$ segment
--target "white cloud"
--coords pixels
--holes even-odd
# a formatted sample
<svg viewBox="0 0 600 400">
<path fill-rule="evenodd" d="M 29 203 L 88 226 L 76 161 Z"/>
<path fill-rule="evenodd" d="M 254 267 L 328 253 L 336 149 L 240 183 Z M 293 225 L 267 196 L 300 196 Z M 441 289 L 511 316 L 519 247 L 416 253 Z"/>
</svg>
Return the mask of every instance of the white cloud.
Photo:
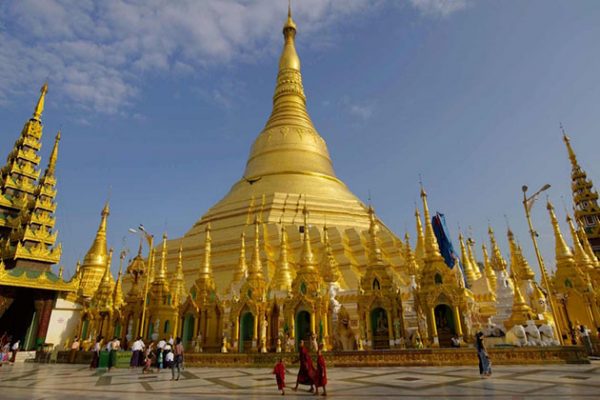
<svg viewBox="0 0 600 400">
<path fill-rule="evenodd" d="M 91 0 L 23 0 L 0 3 L 0 102 L 5 102 L 14 97 L 39 86 L 42 81 L 49 78 L 53 92 L 67 104 L 105 113 L 117 113 L 134 103 L 146 74 L 190 74 L 234 61 L 250 62 L 279 49 L 276 43 L 282 39 L 278 33 L 285 17 L 287 2 L 270 0 L 116 0 L 98 2 Z M 350 16 L 358 16 L 382 4 L 386 0 L 296 0 L 293 5 L 301 36 L 316 39 L 324 27 L 334 25 Z M 448 1 L 440 0 L 410 0 L 421 12 L 445 15 L 457 9 L 465 0 Z M 212 96 L 224 105 L 229 102 L 216 91 Z"/>
<path fill-rule="evenodd" d="M 438 16 L 445 17 L 455 12 L 463 9 L 467 7 L 467 0 L 410 0 L 410 3 L 424 15 L 433 16 Z"/>
</svg>

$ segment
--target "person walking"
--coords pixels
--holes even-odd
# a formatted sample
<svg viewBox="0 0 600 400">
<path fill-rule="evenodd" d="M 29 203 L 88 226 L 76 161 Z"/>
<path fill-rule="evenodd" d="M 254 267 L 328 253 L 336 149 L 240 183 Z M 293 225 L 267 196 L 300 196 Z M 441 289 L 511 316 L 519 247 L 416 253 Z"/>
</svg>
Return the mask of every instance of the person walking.
<svg viewBox="0 0 600 400">
<path fill-rule="evenodd" d="M 327 396 L 326 386 L 327 384 L 327 378 L 326 365 L 325 360 L 322 354 L 322 347 L 317 352 L 317 364 L 315 376 L 315 395 L 319 396 L 319 387 L 322 387 L 322 396 Z"/>
<path fill-rule="evenodd" d="M 110 373 L 111 368 L 115 366 L 117 362 L 117 354 L 120 349 L 120 340 L 115 336 L 111 342 L 110 341 L 108 346 L 107 347 L 108 352 L 109 350 L 108 370 Z"/>
<path fill-rule="evenodd" d="M 281 395 L 285 395 L 285 375 L 286 371 L 289 372 L 285 367 L 284 363 L 282 358 L 279 358 L 279 360 L 276 364 L 273 370 L 273 374 L 275 375 L 276 381 L 278 388 L 281 392 Z"/>
<path fill-rule="evenodd" d="M 136 368 L 140 366 L 143 361 L 144 361 L 142 356 L 143 354 L 144 346 L 145 346 L 142 340 L 142 336 L 138 336 L 136 340 L 132 345 L 132 355 L 130 361 L 130 368 Z"/>
<path fill-rule="evenodd" d="M 98 368 L 100 351 L 101 351 L 101 343 L 103 339 L 103 337 L 102 336 L 98 336 L 94 345 L 92 349 L 93 353 L 93 357 L 89 367 L 91 371 L 92 370 Z"/>
<path fill-rule="evenodd" d="M 183 362 L 184 352 L 183 346 L 181 342 L 182 342 L 180 337 L 177 337 L 175 342 L 176 342 L 174 349 L 174 360 L 171 368 L 172 376 L 171 380 L 180 380 L 181 368 Z M 175 369 L 177 369 L 177 376 L 175 379 Z"/>
<path fill-rule="evenodd" d="M 78 337 L 76 336 L 73 341 L 70 348 L 69 361 L 71 363 L 75 363 L 76 356 L 78 351 L 79 351 L 80 346 L 80 342 Z"/>
<path fill-rule="evenodd" d="M 299 358 L 300 366 L 299 371 L 297 377 L 296 384 L 293 390 L 297 391 L 299 384 L 310 385 L 309 391 L 312 392 L 314 391 L 314 375 L 315 371 L 314 368 L 313 363 L 308 350 L 305 345 L 304 340 L 300 340 L 299 349 Z"/>
<path fill-rule="evenodd" d="M 484 341 L 484 337 L 482 332 L 478 332 L 476 335 L 476 348 L 478 356 L 479 362 L 479 371 L 481 377 L 490 377 L 492 373 L 491 366 L 491 361 L 487 352 Z"/>
</svg>

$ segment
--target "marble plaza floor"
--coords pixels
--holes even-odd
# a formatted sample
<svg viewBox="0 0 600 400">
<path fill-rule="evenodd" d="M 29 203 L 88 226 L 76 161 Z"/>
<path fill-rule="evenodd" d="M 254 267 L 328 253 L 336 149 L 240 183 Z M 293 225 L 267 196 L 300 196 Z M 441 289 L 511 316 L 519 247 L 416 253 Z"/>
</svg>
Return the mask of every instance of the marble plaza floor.
<svg viewBox="0 0 600 400">
<path fill-rule="evenodd" d="M 338 399 L 430 399 L 434 398 L 479 399 L 600 399 L 600 362 L 595 361 L 588 365 L 563 365 L 497 366 L 491 379 L 480 378 L 476 367 L 393 367 L 371 368 L 332 368 L 328 370 L 329 383 L 328 388 L 329 396 Z M 5 365 L 0 368 L 0 400 L 23 399 L 39 400 L 102 399 L 189 399 L 196 398 L 219 399 L 257 399 L 280 398 L 274 379 L 269 370 L 246 368 L 189 368 L 184 371 L 181 381 L 170 381 L 170 371 L 142 375 L 139 371 L 117 369 L 109 373 L 92 371 L 81 365 L 19 363 L 12 366 Z M 305 391 L 294 392 L 288 390 L 285 397 L 297 399 L 314 397 Z M 295 380 L 296 368 L 292 367 L 287 377 L 288 385 Z"/>
</svg>

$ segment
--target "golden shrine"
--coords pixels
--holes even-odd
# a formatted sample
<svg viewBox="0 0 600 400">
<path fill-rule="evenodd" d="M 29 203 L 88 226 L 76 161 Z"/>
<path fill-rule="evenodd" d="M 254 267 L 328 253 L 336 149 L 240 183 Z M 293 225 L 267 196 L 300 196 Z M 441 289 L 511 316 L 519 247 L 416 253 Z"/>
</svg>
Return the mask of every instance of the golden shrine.
<svg viewBox="0 0 600 400">
<path fill-rule="evenodd" d="M 47 287 L 62 293 L 56 301 L 69 302 L 75 325 L 55 335 L 61 342 L 78 335 L 90 343 L 97 335 L 120 337 L 125 345 L 139 335 L 148 340 L 180 336 L 190 352 L 230 352 L 259 353 L 291 351 L 302 338 L 327 350 L 348 351 L 436 347 L 450 347 L 453 337 L 470 344 L 477 329 L 514 346 L 553 346 L 571 335 L 577 323 L 592 329 L 600 327 L 600 265 L 593 250 L 597 195 L 578 164 L 568 138 L 564 136 L 573 168 L 575 215 L 578 229 L 569 218 L 573 250 L 564 241 L 552 207 L 548 206 L 556 240 L 556 270 L 549 287 L 536 283 L 534 273 L 509 229 L 510 263 L 503 256 L 490 226 L 490 252 L 482 244 L 482 261 L 478 262 L 473 239 L 459 236 L 460 252 L 449 267 L 433 225 L 425 190 L 421 188 L 423 222 L 418 208 L 415 212 L 416 240 L 414 250 L 406 233 L 402 241 L 378 218 L 372 206 L 363 204 L 336 175 L 324 139 L 320 136 L 308 115 L 299 59 L 295 46 L 297 28 L 290 11 L 283 28 L 284 42 L 278 68 L 271 115 L 252 146 L 242 178 L 180 238 L 168 240 L 165 233 L 159 246 L 154 246 L 154 236 L 145 231 L 136 256 L 125 264 L 126 253 L 121 251 L 118 277 L 111 275 L 113 250 L 107 248 L 106 230 L 110 214 L 108 202 L 102 210 L 99 227 L 88 252 L 69 283 L 48 271 L 60 259 L 60 246 L 53 247 L 57 236 L 53 228 L 55 169 L 59 134 L 46 171 L 36 184 L 41 119 L 46 85 L 33 117 L 25 127 L 2 172 L 0 206 L 1 252 L 4 263 L 0 271 L 0 328 L 15 317 L 10 306 L 11 285 L 26 287 L 33 270 L 42 271 L 35 281 L 51 280 Z M 143 254 L 145 237 L 149 250 L 147 258 Z"/>
</svg>

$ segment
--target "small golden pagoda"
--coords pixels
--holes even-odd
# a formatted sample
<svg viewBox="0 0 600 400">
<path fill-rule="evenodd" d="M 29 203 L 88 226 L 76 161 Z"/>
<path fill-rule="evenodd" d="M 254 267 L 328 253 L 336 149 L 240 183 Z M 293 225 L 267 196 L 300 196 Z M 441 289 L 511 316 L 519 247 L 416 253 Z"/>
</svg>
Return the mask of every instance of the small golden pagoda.
<svg viewBox="0 0 600 400">
<path fill-rule="evenodd" d="M 558 321 L 561 327 L 561 332 L 573 334 L 575 327 L 582 324 L 590 328 L 600 328 L 600 320 L 598 312 L 598 307 L 595 301 L 595 294 L 588 274 L 578 266 L 571 250 L 567 245 L 562 235 L 552 204 L 548 201 L 547 206 L 554 232 L 556 246 L 556 269 L 552 281 L 559 310 Z"/>
<path fill-rule="evenodd" d="M 458 262 L 453 268 L 448 267 L 440 253 L 439 247 L 433 229 L 428 208 L 426 191 L 422 188 L 421 193 L 425 223 L 425 236 L 424 262 L 419 281 L 419 288 L 418 295 L 420 304 L 427 316 L 428 336 L 434 346 L 448 346 L 452 336 L 462 337 L 465 332 L 463 318 L 473 303 L 473 294 L 464 287 L 464 283 Z M 465 336 L 466 341 L 472 339 Z"/>
<path fill-rule="evenodd" d="M 83 301 L 92 297 L 98 288 L 105 272 L 108 261 L 107 239 L 106 238 L 107 220 L 110 213 L 109 203 L 106 202 L 101 212 L 101 220 L 98 229 L 91 246 L 84 257 L 83 263 L 79 268 L 80 289 L 78 294 L 83 298 Z M 111 285 L 114 285 L 114 279 L 110 276 Z"/>
</svg>

